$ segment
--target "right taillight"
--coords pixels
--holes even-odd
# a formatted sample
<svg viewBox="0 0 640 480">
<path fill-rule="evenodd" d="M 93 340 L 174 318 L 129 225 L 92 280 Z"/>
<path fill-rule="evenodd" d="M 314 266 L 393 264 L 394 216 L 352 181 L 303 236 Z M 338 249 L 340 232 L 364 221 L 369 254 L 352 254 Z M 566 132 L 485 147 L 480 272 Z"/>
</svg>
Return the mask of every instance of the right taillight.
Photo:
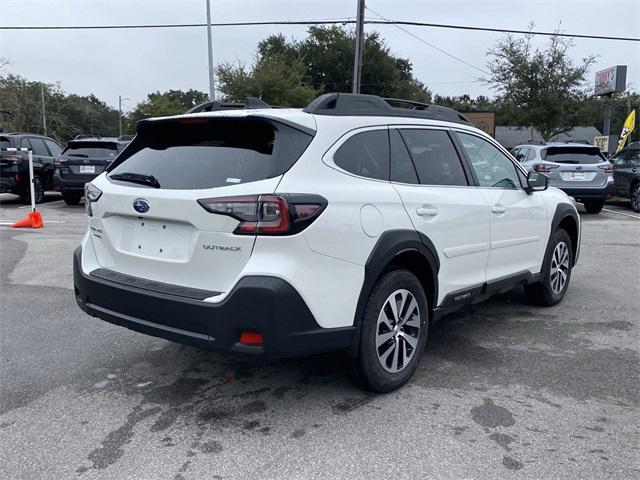
<svg viewBox="0 0 640 480">
<path fill-rule="evenodd" d="M 538 163 L 540 164 L 535 164 L 533 167 L 535 172 L 543 173 L 547 172 L 551 172 L 554 168 L 555 169 L 559 167 L 557 165 L 553 165 Z"/>
<path fill-rule="evenodd" d="M 4 153 L 1 155 L 1 159 L 7 163 L 18 164 L 22 161 L 22 156 L 18 154 L 10 153 Z"/>
<path fill-rule="evenodd" d="M 327 200 L 318 195 L 296 194 L 266 194 L 262 195 L 254 195 L 201 199 L 197 202 L 206 210 L 211 213 L 229 216 L 240 221 L 233 233 L 241 235 L 292 235 L 303 230 L 313 222 L 327 205 Z"/>
<path fill-rule="evenodd" d="M 92 204 L 96 202 L 100 197 L 102 195 L 102 191 L 90 183 L 86 183 L 84 191 L 85 191 L 85 209 L 88 215 L 88 216 L 92 216 Z"/>
<path fill-rule="evenodd" d="M 603 165 L 598 165 L 598 168 L 604 171 L 604 173 L 611 175 L 615 173 L 615 168 L 613 164 L 605 164 Z"/>
</svg>

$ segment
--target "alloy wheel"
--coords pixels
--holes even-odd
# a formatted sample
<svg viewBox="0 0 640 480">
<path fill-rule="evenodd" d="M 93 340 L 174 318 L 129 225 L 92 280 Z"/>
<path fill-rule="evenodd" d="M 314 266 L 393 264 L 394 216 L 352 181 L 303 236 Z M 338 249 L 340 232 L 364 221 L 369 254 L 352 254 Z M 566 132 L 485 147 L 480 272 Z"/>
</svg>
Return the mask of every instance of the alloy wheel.
<svg viewBox="0 0 640 480">
<path fill-rule="evenodd" d="M 416 351 L 420 334 L 420 311 L 417 300 L 409 290 L 399 288 L 388 297 L 379 313 L 376 332 L 376 349 L 379 362 L 387 372 L 396 373 L 407 367 Z"/>
<path fill-rule="evenodd" d="M 640 185 L 636 185 L 633 190 L 631 197 L 631 207 L 634 211 L 639 212 L 640 210 Z"/>
<path fill-rule="evenodd" d="M 551 261 L 550 279 L 551 289 L 555 294 L 561 293 L 565 286 L 568 278 L 570 261 L 569 256 L 569 248 L 565 242 L 559 242 L 556 246 L 553 253 Z"/>
</svg>

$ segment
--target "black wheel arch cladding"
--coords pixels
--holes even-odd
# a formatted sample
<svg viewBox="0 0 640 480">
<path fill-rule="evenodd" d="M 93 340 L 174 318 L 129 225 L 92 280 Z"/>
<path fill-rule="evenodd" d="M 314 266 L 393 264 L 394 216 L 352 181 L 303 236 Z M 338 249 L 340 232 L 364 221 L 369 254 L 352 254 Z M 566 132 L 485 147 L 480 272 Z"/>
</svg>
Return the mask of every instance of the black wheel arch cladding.
<svg viewBox="0 0 640 480">
<path fill-rule="evenodd" d="M 574 206 L 567 203 L 559 203 L 556 207 L 549 234 L 547 245 L 548 250 L 551 238 L 553 234 L 558 228 L 562 228 L 566 230 L 571 240 L 573 256 L 572 261 L 572 266 L 576 264 L 578 260 L 579 250 L 579 246 L 581 231 L 581 227 L 580 218 Z"/>
<path fill-rule="evenodd" d="M 430 309 L 434 308 L 438 297 L 438 276 L 440 261 L 434 244 L 426 235 L 414 230 L 390 230 L 381 235 L 372 250 L 365 265 L 365 274 L 356 309 L 354 321 L 356 332 L 353 343 L 349 350 L 353 355 L 357 352 L 360 339 L 361 320 L 368 300 L 376 283 L 382 274 L 395 260 L 405 255 L 418 255 L 429 265 L 429 272 L 413 272 L 423 284 L 424 276 L 428 275 L 427 279 L 432 291 L 425 291 Z"/>
</svg>

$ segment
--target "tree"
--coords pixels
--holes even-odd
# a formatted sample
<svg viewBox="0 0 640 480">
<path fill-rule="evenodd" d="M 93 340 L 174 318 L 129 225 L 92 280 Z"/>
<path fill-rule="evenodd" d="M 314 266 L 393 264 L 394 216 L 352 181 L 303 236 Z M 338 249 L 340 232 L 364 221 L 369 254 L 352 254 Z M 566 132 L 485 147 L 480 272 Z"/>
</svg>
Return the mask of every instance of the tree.
<svg viewBox="0 0 640 480">
<path fill-rule="evenodd" d="M 536 127 L 546 141 L 557 135 L 568 131 L 581 122 L 581 107 L 588 98 L 585 88 L 585 75 L 595 60 L 594 56 L 584 58 L 576 66 L 567 54 L 573 42 L 556 35 L 552 36 L 546 50 L 534 49 L 531 42 L 533 35 L 517 38 L 509 35 L 487 54 L 493 58 L 487 65 L 490 72 L 489 79 L 482 79 L 498 92 L 498 102 L 510 104 L 514 121 L 520 125 Z"/>
<path fill-rule="evenodd" d="M 227 64 L 219 66 L 217 72 L 220 79 L 220 88 L 224 95 L 231 100 L 241 101 L 247 96 L 257 96 L 270 103 L 288 106 L 303 106 L 319 94 L 330 92 L 351 92 L 352 85 L 355 37 L 353 33 L 343 28 L 333 27 L 309 27 L 307 38 L 301 41 L 287 41 L 283 35 L 272 35 L 259 43 L 253 68 L 249 70 L 242 65 L 238 66 Z M 386 46 L 376 31 L 365 35 L 361 91 L 365 93 L 429 102 L 431 95 L 424 85 L 413 77 L 411 63 L 406 59 L 395 57 Z"/>
<path fill-rule="evenodd" d="M 185 92 L 180 90 L 171 90 L 161 93 L 158 91 L 148 94 L 146 100 L 138 104 L 128 117 L 128 122 L 127 131 L 132 132 L 135 128 L 136 123 L 143 118 L 183 114 L 187 110 L 192 107 L 201 103 L 208 101 L 208 95 L 200 91 L 191 89 Z"/>
</svg>

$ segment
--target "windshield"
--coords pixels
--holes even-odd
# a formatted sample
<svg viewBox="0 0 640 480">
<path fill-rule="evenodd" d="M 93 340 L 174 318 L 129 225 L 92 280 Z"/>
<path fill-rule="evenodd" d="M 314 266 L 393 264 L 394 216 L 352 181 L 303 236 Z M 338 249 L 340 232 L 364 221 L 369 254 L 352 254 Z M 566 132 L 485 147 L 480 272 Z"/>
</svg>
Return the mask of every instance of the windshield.
<svg viewBox="0 0 640 480">
<path fill-rule="evenodd" d="M 280 175 L 287 171 L 307 148 L 313 136 L 286 125 L 260 117 L 210 118 L 189 118 L 144 122 L 140 124 L 136 138 L 110 168 L 110 177 L 128 175 L 153 177 L 163 189 L 203 189 L 262 180 Z"/>
<path fill-rule="evenodd" d="M 600 150 L 596 147 L 591 148 L 587 147 L 550 147 L 541 151 L 541 158 L 546 161 L 558 163 L 585 164 L 598 164 L 606 161 Z"/>
</svg>

